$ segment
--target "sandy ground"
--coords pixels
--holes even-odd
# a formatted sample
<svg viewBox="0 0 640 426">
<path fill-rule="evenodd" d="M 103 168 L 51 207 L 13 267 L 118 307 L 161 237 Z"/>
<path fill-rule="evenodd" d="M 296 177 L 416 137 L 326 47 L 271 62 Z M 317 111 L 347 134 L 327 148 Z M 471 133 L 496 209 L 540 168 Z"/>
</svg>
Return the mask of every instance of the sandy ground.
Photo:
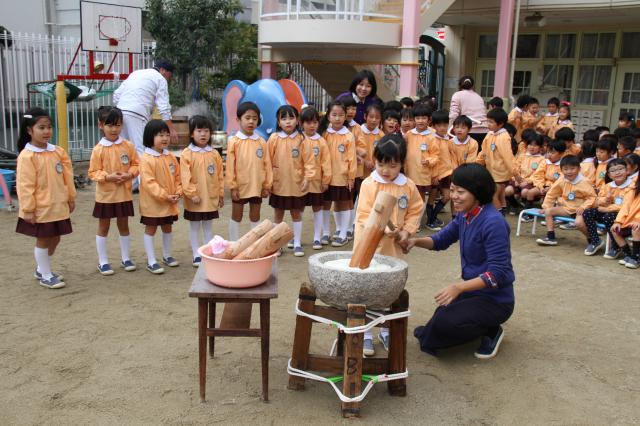
<svg viewBox="0 0 640 426">
<path fill-rule="evenodd" d="M 32 239 L 14 233 L 16 215 L 4 212 L 0 213 L 0 229 L 3 249 L 0 255 L 0 424 L 324 424 L 342 424 L 338 400 L 328 384 L 310 382 L 304 392 L 287 391 L 286 361 L 290 355 L 294 321 L 293 306 L 300 283 L 306 279 L 306 258 L 294 258 L 290 252 L 279 260 L 279 298 L 272 302 L 270 403 L 260 402 L 260 356 L 258 339 L 218 338 L 216 358 L 208 363 L 207 403 L 198 402 L 196 300 L 186 296 L 195 270 L 190 265 L 187 223 L 181 219 L 174 230 L 175 255 L 183 264 L 157 277 L 143 270 L 128 274 L 119 269 L 113 277 L 98 276 L 94 246 L 95 221 L 91 217 L 93 190 L 80 191 L 77 213 L 73 214 L 74 234 L 64 238 L 54 261 L 54 270 L 63 272 L 69 285 L 63 290 L 45 290 L 31 276 L 33 268 Z M 497 359 L 481 362 L 473 357 L 474 344 L 446 351 L 439 359 L 421 353 L 413 337 L 409 337 L 408 362 L 410 373 L 407 398 L 389 397 L 385 385 L 377 385 L 363 403 L 361 421 L 373 424 L 635 424 L 640 423 L 640 316 L 640 274 L 598 257 L 589 258 L 582 255 L 583 243 L 577 232 L 560 231 L 561 245 L 554 248 L 539 248 L 529 234 L 513 240 L 517 303 L 514 315 L 505 328 L 506 337 Z M 428 320 L 434 308 L 433 293 L 459 276 L 459 257 L 456 247 L 442 254 L 415 250 L 409 257 L 410 273 L 407 287 L 411 296 L 410 330 Z M 325 354 L 335 334 L 329 328 L 317 326 L 311 348 Z M 132 222 L 133 260 L 143 266 L 142 225 Z M 119 257 L 117 238 L 113 232 L 109 242 L 112 265 Z M 305 218 L 305 243 L 310 244 L 311 220 Z M 214 230 L 226 236 L 226 224 L 217 220 Z M 222 217 L 230 217 L 227 205 Z M 272 213 L 264 206 L 264 217 Z"/>
</svg>

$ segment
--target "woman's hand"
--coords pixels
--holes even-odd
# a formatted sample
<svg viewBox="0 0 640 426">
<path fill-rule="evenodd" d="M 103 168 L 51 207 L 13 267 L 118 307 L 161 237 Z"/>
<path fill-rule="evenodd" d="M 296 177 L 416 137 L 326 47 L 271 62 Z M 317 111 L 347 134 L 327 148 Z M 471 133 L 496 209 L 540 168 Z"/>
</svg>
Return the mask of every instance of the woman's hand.
<svg viewBox="0 0 640 426">
<path fill-rule="evenodd" d="M 436 294 L 434 298 L 437 304 L 441 306 L 447 306 L 456 299 L 462 292 L 458 285 L 454 283 L 448 286 L 441 290 Z"/>
<path fill-rule="evenodd" d="M 398 239 L 397 242 L 400 247 L 401 247 L 404 254 L 408 254 L 413 247 L 414 247 L 416 243 L 416 239 L 415 238 L 409 239 L 410 238 L 407 238 L 403 239 Z"/>
</svg>

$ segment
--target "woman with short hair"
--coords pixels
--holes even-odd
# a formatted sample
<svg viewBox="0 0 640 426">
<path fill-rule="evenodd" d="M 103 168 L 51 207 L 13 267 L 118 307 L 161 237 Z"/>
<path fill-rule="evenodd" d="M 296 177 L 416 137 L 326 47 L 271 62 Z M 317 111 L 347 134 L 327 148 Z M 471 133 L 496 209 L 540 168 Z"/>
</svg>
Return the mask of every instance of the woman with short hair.
<svg viewBox="0 0 640 426">
<path fill-rule="evenodd" d="M 445 228 L 431 236 L 409 239 L 399 242 L 405 252 L 410 251 L 414 246 L 435 251 L 445 250 L 459 241 L 462 269 L 462 280 L 445 287 L 435 295 L 435 301 L 439 305 L 426 325 L 415 328 L 414 335 L 419 341 L 421 350 L 435 356 L 438 350 L 472 341 L 481 337 L 481 344 L 474 354 L 479 358 L 491 358 L 495 356 L 504 336 L 501 325 L 509 319 L 514 309 L 514 295 L 513 286 L 515 276 L 511 262 L 509 227 L 501 213 L 493 206 L 492 201 L 496 188 L 494 180 L 485 168 L 475 163 L 467 163 L 457 168 L 452 174 L 451 198 L 457 216 Z"/>
<path fill-rule="evenodd" d="M 382 106 L 383 102 L 377 95 L 377 85 L 375 77 L 371 71 L 365 69 L 358 72 L 354 77 L 349 88 L 349 91 L 341 94 L 335 99 L 339 101 L 343 96 L 351 96 L 356 102 L 356 113 L 354 120 L 359 124 L 363 124 L 365 121 L 365 114 L 368 107 L 372 104 L 376 103 Z"/>
</svg>

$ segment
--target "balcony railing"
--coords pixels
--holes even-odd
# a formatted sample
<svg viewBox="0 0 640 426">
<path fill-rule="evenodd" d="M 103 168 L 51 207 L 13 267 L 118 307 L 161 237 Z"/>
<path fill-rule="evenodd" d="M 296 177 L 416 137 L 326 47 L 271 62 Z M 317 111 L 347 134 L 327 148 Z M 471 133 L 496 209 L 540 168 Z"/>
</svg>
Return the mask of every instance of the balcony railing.
<svg viewBox="0 0 640 426">
<path fill-rule="evenodd" d="M 302 0 L 260 0 L 260 20 L 289 20 L 312 19 L 365 21 L 396 22 L 402 18 L 402 0 L 385 1 L 381 0 L 322 0 L 318 1 Z"/>
</svg>

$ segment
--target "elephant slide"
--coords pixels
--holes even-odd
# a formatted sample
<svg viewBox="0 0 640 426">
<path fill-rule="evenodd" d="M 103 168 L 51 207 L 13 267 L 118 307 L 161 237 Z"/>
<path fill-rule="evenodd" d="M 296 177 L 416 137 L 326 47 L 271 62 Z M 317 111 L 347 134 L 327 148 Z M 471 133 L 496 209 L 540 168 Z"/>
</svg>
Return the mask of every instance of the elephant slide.
<svg viewBox="0 0 640 426">
<path fill-rule="evenodd" d="M 284 79 L 279 80 L 263 79 L 249 85 L 239 80 L 232 80 L 226 87 L 223 94 L 222 102 L 224 118 L 223 129 L 230 136 L 239 130 L 239 123 L 237 117 L 237 108 L 240 103 L 250 101 L 258 105 L 261 113 L 261 122 L 256 130 L 261 137 L 267 140 L 270 134 L 275 131 L 277 122 L 276 115 L 278 108 L 284 105 L 293 105 L 299 112 L 303 104 L 307 104 L 307 99 L 301 87 L 292 80 Z"/>
</svg>

